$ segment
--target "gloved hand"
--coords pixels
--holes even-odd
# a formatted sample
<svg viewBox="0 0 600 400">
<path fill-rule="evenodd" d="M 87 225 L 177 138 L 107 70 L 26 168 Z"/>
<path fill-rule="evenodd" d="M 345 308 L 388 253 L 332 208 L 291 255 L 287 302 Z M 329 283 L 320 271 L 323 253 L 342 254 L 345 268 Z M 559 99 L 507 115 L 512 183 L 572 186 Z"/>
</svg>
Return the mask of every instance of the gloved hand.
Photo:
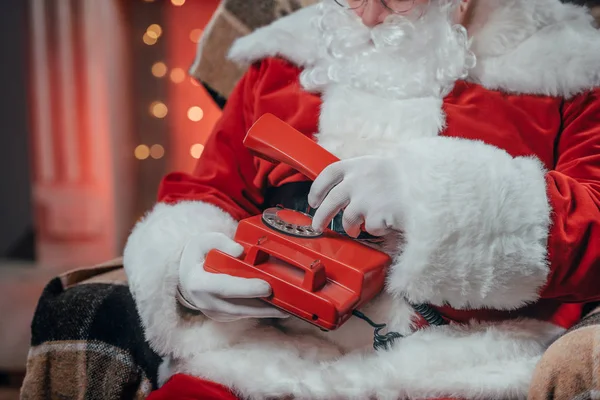
<svg viewBox="0 0 600 400">
<path fill-rule="evenodd" d="M 338 213 L 343 209 L 343 227 L 350 237 L 357 237 L 360 233 L 362 223 L 367 233 L 376 236 L 383 236 L 394 230 L 400 230 L 400 219 L 401 215 L 399 207 L 401 184 L 398 174 L 401 168 L 394 159 L 369 156 L 364 156 L 336 162 L 324 169 L 314 182 L 309 193 L 308 200 L 310 206 L 317 209 L 313 218 L 313 229 L 323 230 Z"/>
<path fill-rule="evenodd" d="M 290 315 L 258 299 L 269 296 L 271 292 L 271 286 L 266 282 L 259 279 L 246 279 L 223 274 L 216 274 L 205 271 L 203 265 L 207 253 L 212 249 L 216 249 L 238 258 L 243 252 L 243 247 L 222 233 L 207 233 L 195 237 L 186 244 L 180 261 L 179 284 L 179 289 L 183 298 L 209 318 L 219 322 L 229 322 L 246 318 L 285 318 Z"/>
</svg>

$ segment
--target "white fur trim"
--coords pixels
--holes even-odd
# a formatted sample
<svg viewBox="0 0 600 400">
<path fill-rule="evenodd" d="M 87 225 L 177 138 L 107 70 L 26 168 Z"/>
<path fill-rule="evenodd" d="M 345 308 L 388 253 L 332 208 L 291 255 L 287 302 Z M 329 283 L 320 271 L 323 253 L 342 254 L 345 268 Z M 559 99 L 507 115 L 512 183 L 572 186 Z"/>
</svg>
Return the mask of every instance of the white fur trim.
<svg viewBox="0 0 600 400">
<path fill-rule="evenodd" d="M 593 18 L 586 8 L 562 3 L 558 0 L 513 0 L 509 1 L 481 0 L 481 18 L 475 20 L 476 27 L 472 29 L 473 39 L 473 50 L 478 59 L 478 66 L 471 71 L 469 79 L 493 90 L 503 90 L 508 92 L 560 96 L 568 97 L 600 85 L 600 31 L 594 28 Z M 319 13 L 318 5 L 314 5 L 287 16 L 236 41 L 230 52 L 230 59 L 246 64 L 268 57 L 278 56 L 284 58 L 301 67 L 314 66 L 319 56 L 319 37 L 317 28 L 311 22 Z"/>
<path fill-rule="evenodd" d="M 516 0 L 504 2 L 496 0 L 482 0 L 480 7 L 487 10 L 479 14 L 489 16 L 485 20 L 477 19 L 474 22 L 476 26 L 472 31 L 474 39 L 473 50 L 478 57 L 478 64 L 471 72 L 471 79 L 490 89 L 500 89 L 508 92 L 570 97 L 600 85 L 600 33 L 594 25 L 593 16 L 583 7 L 562 3 L 557 0 Z"/>
<path fill-rule="evenodd" d="M 302 9 L 280 19 L 265 27 L 257 29 L 249 35 L 236 40 L 229 52 L 229 59 L 241 64 L 250 64 L 262 58 L 279 56 L 285 58 L 299 66 L 305 66 L 313 64 L 316 60 L 318 55 L 318 37 L 312 23 L 313 18 L 318 16 L 318 6 L 314 5 Z"/>
<path fill-rule="evenodd" d="M 177 363 L 171 372 L 187 373 L 223 384 L 235 390 L 245 399 L 281 399 L 291 395 L 297 400 L 334 400 L 364 399 L 387 400 L 447 397 L 471 399 L 526 399 L 529 383 L 536 364 L 546 348 L 564 330 L 548 323 L 530 320 L 518 320 L 491 325 L 474 323 L 468 326 L 448 326 L 425 329 L 398 341 L 392 350 L 379 352 L 369 351 L 355 351 L 340 357 L 330 346 L 308 335 L 284 334 L 274 328 L 264 328 L 248 333 L 243 342 L 229 348 L 205 352 L 194 358 Z"/>
<path fill-rule="evenodd" d="M 164 357 L 161 363 L 158 368 L 157 375 L 157 379 L 158 387 L 162 387 L 172 376 L 174 372 L 172 361 L 170 357 Z"/>
<path fill-rule="evenodd" d="M 547 240 L 550 222 L 550 207 L 546 192 L 545 171 L 540 161 L 534 158 L 512 157 L 505 151 L 481 142 L 440 136 L 409 141 L 402 146 L 404 151 L 396 154 L 404 168 L 398 172 L 398 180 L 406 192 L 399 201 L 406 219 L 398 223 L 403 227 L 405 243 L 388 279 L 389 290 L 408 299 L 415 304 L 428 303 L 439 305 L 448 304 L 455 308 L 477 308 L 516 309 L 538 299 L 539 291 L 546 282 L 549 271 L 547 260 Z"/>
<path fill-rule="evenodd" d="M 287 330 L 292 331 L 296 334 L 305 334 L 323 338 L 328 341 L 331 348 L 328 352 L 337 351 L 344 353 L 355 351 L 370 351 L 373 347 L 373 328 L 366 322 L 358 318 L 351 318 L 341 327 L 334 331 L 325 332 L 297 318 L 291 318 L 280 323 Z M 412 334 L 419 326 L 420 321 L 413 307 L 408 304 L 404 299 L 399 299 L 384 291 L 373 300 L 361 307 L 359 311 L 368 316 L 371 320 L 385 322 L 389 331 L 393 331 L 405 336 Z"/>
<path fill-rule="evenodd" d="M 238 223 L 227 213 L 213 205 L 196 201 L 189 201 L 171 205 L 159 203 L 134 228 L 128 239 L 124 252 L 124 266 L 127 274 L 130 289 L 135 299 L 147 339 L 154 350 L 161 356 L 188 357 L 207 348 L 216 348 L 241 336 L 239 332 L 253 326 L 254 321 L 246 321 L 234 326 L 205 321 L 203 317 L 188 314 L 179 307 L 175 296 L 179 273 L 179 260 L 185 244 L 195 235 L 211 232 L 221 232 L 233 238 Z"/>
<path fill-rule="evenodd" d="M 344 159 L 366 155 L 380 155 L 384 156 L 394 152 L 402 142 L 411 139 L 437 136 L 445 126 L 446 119 L 442 109 L 442 99 L 433 96 L 410 99 L 386 99 L 339 85 L 332 85 L 324 94 L 320 117 L 319 133 L 314 136 L 320 145 L 340 158 Z"/>
</svg>

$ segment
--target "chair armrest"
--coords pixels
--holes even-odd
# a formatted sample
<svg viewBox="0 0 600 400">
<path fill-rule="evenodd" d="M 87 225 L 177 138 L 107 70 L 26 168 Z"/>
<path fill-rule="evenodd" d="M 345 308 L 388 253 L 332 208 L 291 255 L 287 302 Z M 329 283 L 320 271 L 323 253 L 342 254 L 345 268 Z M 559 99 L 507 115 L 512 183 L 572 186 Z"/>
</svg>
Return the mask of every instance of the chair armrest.
<svg viewBox="0 0 600 400">
<path fill-rule="evenodd" d="M 593 393 L 600 393 L 600 306 L 590 313 L 578 324 L 571 329 L 549 347 L 538 364 L 534 373 L 529 395 L 529 400 L 562 399 L 583 399 L 594 398 Z"/>
</svg>

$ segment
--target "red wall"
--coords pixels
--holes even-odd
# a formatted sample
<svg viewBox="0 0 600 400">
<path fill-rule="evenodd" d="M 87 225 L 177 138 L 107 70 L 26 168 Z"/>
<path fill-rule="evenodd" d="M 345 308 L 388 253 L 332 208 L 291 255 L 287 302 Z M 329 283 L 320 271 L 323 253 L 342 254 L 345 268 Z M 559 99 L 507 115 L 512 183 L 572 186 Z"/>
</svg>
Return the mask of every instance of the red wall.
<svg viewBox="0 0 600 400">
<path fill-rule="evenodd" d="M 171 153 L 168 166 L 168 170 L 187 171 L 192 170 L 197 160 L 191 154 L 192 146 L 196 157 L 202 148 L 220 114 L 220 110 L 201 86 L 188 77 L 181 83 L 174 83 L 170 82 L 168 90 L 168 100 L 170 112 L 169 124 Z M 165 18 L 165 27 L 169 32 L 167 52 L 167 65 L 173 68 L 180 68 L 187 72 L 194 59 L 197 45 L 190 38 L 193 31 L 197 37 L 198 29 L 202 28 L 207 24 L 218 4 L 219 0 L 188 0 L 181 6 L 168 7 Z M 191 121 L 188 117 L 188 110 L 192 107 L 200 107 L 203 112 L 203 118 L 197 122 Z"/>
</svg>

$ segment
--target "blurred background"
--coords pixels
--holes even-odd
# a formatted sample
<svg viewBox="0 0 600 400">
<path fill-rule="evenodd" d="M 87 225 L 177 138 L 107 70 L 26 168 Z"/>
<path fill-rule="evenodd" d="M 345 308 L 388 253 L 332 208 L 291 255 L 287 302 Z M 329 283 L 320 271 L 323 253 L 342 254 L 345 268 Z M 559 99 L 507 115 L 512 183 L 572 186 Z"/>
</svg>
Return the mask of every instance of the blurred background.
<svg viewBox="0 0 600 400">
<path fill-rule="evenodd" d="M 29 342 L 29 325 L 38 299 L 45 284 L 55 275 L 75 267 L 88 266 L 119 256 L 132 225 L 154 203 L 159 181 L 164 174 L 172 170 L 189 171 L 202 154 L 203 145 L 221 111 L 205 89 L 187 73 L 194 60 L 197 44 L 219 1 L 212 0 L 1 0 L 0 5 L 0 48 L 3 56 L 0 65 L 0 120 L 2 124 L 0 135 L 0 372 L 0 387 L 15 386 L 24 368 Z M 10 395 L 0 390 L 0 397 Z"/>
</svg>

